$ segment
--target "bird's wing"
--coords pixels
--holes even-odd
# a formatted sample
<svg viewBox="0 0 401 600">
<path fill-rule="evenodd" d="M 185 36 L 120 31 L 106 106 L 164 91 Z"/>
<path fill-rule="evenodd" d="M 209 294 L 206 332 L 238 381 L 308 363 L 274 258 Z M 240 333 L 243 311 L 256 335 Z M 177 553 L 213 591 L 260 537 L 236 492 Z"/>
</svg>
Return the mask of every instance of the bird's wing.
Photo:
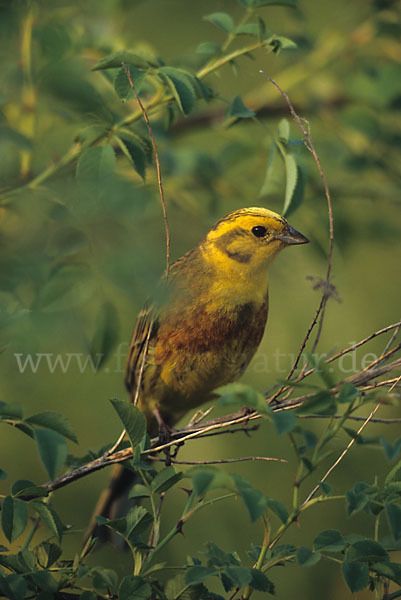
<svg viewBox="0 0 401 600">
<path fill-rule="evenodd" d="M 128 352 L 125 377 L 125 383 L 128 390 L 132 395 L 135 392 L 139 373 L 140 373 L 150 341 L 156 334 L 158 327 L 158 311 L 154 303 L 148 301 L 139 313 L 135 325 Z"/>
</svg>

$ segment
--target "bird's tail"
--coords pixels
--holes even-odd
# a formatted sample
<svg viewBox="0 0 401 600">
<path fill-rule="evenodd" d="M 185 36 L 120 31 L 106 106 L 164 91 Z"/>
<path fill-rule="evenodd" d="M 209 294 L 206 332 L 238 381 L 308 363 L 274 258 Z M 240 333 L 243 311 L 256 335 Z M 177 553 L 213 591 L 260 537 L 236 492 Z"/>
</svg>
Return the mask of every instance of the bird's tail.
<svg viewBox="0 0 401 600">
<path fill-rule="evenodd" d="M 124 516 L 128 511 L 132 504 L 128 498 L 129 491 L 135 483 L 139 483 L 141 477 L 132 471 L 125 468 L 122 465 L 118 464 L 114 466 L 108 487 L 103 490 L 96 505 L 84 537 L 84 547 L 90 538 L 96 538 L 100 543 L 108 541 L 112 538 L 112 532 L 106 527 L 97 524 L 96 517 L 101 516 L 110 519 L 114 519 Z"/>
</svg>

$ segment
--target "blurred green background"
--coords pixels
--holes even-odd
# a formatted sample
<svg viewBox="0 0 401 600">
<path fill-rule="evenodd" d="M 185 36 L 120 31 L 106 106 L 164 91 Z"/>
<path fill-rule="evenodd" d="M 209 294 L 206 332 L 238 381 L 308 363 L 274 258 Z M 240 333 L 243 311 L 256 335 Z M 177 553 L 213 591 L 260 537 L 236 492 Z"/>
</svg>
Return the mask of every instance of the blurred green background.
<svg viewBox="0 0 401 600">
<path fill-rule="evenodd" d="M 222 10 L 239 22 L 245 7 L 233 0 L 114 0 L 78 2 L 58 1 L 0 2 L 1 89 L 0 94 L 0 253 L 1 400 L 22 403 L 27 414 L 53 409 L 69 418 L 78 434 L 79 448 L 71 444 L 70 453 L 84 454 L 116 439 L 121 428 L 108 399 L 126 397 L 123 382 L 125 354 L 137 313 L 165 266 L 165 243 L 160 204 L 153 167 L 147 169 L 145 183 L 120 151 L 117 155 L 116 172 L 94 186 L 75 179 L 76 160 L 31 187 L 28 181 L 59 162 L 77 138 L 85 139 L 88 127 L 96 128 L 137 110 L 135 102 L 120 103 L 107 74 L 90 70 L 96 61 L 113 52 L 126 49 L 150 52 L 173 66 L 198 69 L 206 59 L 195 50 L 205 40 L 221 44 L 226 35 L 201 17 Z M 280 119 L 289 115 L 283 100 L 258 72 L 261 68 L 287 90 L 300 115 L 307 118 L 333 197 L 336 242 L 332 278 L 342 302 L 329 301 L 319 352 L 338 350 L 399 318 L 400 211 L 401 69 L 399 3 L 394 1 L 300 0 L 298 8 L 264 7 L 258 11 L 271 31 L 294 40 L 298 48 L 273 54 L 262 49 L 237 61 L 235 70 L 229 64 L 205 80 L 219 92 L 220 99 L 198 102 L 194 111 L 185 118 L 177 113 L 169 130 L 166 113 L 154 113 L 152 121 L 161 159 L 174 258 L 191 248 L 218 218 L 234 208 L 259 205 L 281 212 L 284 190 L 261 197 L 272 138 Z M 306 276 L 324 276 L 328 243 L 327 206 L 317 168 L 302 143 L 292 146 L 306 174 L 304 201 L 288 220 L 313 241 L 309 246 L 287 250 L 272 267 L 269 322 L 262 346 L 242 380 L 263 391 L 286 374 L 320 298 Z M 287 458 L 290 464 L 242 464 L 234 467 L 262 491 L 288 504 L 295 464 L 286 436 L 279 437 L 265 423 L 251 437 L 227 435 L 187 444 L 179 453 L 182 461 L 257 454 Z M 259 525 L 251 525 L 242 507 L 232 503 L 219 505 L 193 519 L 167 550 L 170 564 L 179 564 L 186 555 L 197 556 L 211 536 L 226 550 L 245 554 L 250 542 L 261 543 Z M 279 597 L 320 598 L 323 585 L 326 600 L 351 597 L 336 566 L 321 563 L 314 569 L 289 568 L 273 573 Z M 31 439 L 3 425 L 0 438 L 1 465 L 10 477 L 1 482 L 1 493 L 6 493 L 9 480 L 31 479 L 38 483 L 47 480 Z M 54 494 L 54 505 L 73 530 L 83 529 L 110 473 L 101 471 Z M 322 527 L 371 535 L 364 515 L 348 520 L 342 503 L 310 509 L 283 541 L 308 544 Z M 371 473 L 387 468 L 382 450 L 372 446 L 361 463 L 357 446 L 331 479 L 335 489 L 344 490 L 356 479 L 370 481 Z M 34 373 L 28 365 L 21 374 L 15 354 L 36 360 L 39 354 L 72 356 L 64 374 L 59 364 L 51 373 L 45 356 Z M 235 95 L 241 95 L 246 105 L 257 112 L 257 120 L 245 119 L 229 127 L 223 113 Z M 127 559 L 106 547 L 91 559 L 123 572 L 129 568 Z M 171 526 L 186 495 L 178 490 L 166 501 L 166 528 Z M 97 373 L 88 365 L 80 370 L 76 355 L 83 361 L 100 348 L 110 352 Z M 386 343 L 380 338 L 354 358 L 358 369 L 367 352 L 379 353 Z M 397 437 L 397 431 L 371 424 L 370 434 Z M 66 548 L 71 556 L 79 546 L 80 533 L 70 534 Z M 339 452 L 349 440 L 341 435 L 336 441 Z M 380 415 L 394 415 L 394 408 L 383 407 Z M 292 137 L 299 142 L 300 133 L 292 122 Z M 353 369 L 351 362 L 344 361 L 344 369 Z M 313 420 L 311 431 L 322 426 Z"/>
</svg>

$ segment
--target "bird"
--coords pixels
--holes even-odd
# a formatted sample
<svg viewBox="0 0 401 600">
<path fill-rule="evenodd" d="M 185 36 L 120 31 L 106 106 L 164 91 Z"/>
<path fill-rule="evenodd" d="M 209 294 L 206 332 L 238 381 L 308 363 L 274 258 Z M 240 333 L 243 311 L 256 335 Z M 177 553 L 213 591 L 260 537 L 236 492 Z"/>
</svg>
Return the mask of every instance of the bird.
<svg viewBox="0 0 401 600">
<path fill-rule="evenodd" d="M 215 389 L 238 379 L 248 366 L 263 337 L 268 314 L 269 266 L 283 248 L 310 242 L 305 236 L 291 226 L 284 217 L 263 207 L 251 207 L 235 210 L 218 220 L 197 245 L 172 264 L 167 273 L 163 275 L 152 298 L 138 314 L 128 352 L 125 379 L 126 387 L 131 398 L 145 415 L 148 433 L 152 436 L 163 428 L 171 429 L 186 413 L 212 398 Z M 95 511 L 97 515 L 110 516 L 117 497 L 123 493 L 131 482 L 133 474 L 117 464 L 108 489 L 103 495 Z"/>
</svg>

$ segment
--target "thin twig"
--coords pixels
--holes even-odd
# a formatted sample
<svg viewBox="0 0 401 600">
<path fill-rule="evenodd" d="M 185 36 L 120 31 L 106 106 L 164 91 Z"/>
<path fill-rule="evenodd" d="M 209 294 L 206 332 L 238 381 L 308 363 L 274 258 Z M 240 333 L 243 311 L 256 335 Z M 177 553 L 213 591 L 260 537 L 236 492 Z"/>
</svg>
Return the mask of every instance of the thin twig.
<svg viewBox="0 0 401 600">
<path fill-rule="evenodd" d="M 326 278 L 327 285 L 323 289 L 323 294 L 319 305 L 300 347 L 295 360 L 286 378 L 288 380 L 290 379 L 297 367 L 301 356 L 312 332 L 315 327 L 319 318 L 319 324 L 317 333 L 313 344 L 312 353 L 314 352 L 317 346 L 321 335 L 325 313 L 326 304 L 330 295 L 328 292 L 330 285 L 330 280 L 332 265 L 334 241 L 334 224 L 332 202 L 328 184 L 326 176 L 322 167 L 321 162 L 314 145 L 308 122 L 297 114 L 287 92 L 284 91 L 275 80 L 268 76 L 261 70 L 260 72 L 266 80 L 272 83 L 283 97 L 294 120 L 302 132 L 304 145 L 312 154 L 318 169 L 323 185 L 327 201 L 329 221 L 329 245 Z M 276 393 L 272 400 L 275 400 L 284 390 L 284 385 Z"/>
<path fill-rule="evenodd" d="M 376 337 L 385 333 L 393 329 L 401 327 L 401 320 L 397 322 L 383 328 L 374 332 L 365 338 L 332 356 L 325 361 L 325 362 L 329 363 L 334 361 L 346 354 L 356 349 L 370 341 Z"/>
<path fill-rule="evenodd" d="M 284 459 L 268 457 L 258 456 L 247 456 L 243 457 L 224 459 L 220 459 L 200 461 L 184 461 L 172 459 L 171 460 L 172 463 L 186 465 L 205 465 L 224 464 L 241 462 L 250 461 L 262 461 L 273 462 L 288 463 L 288 461 Z M 149 457 L 152 461 L 165 462 L 164 458 L 153 457 Z"/>
<path fill-rule="evenodd" d="M 358 437 L 364 429 L 374 416 L 378 409 L 381 403 L 379 401 L 375 407 L 359 428 L 354 438 L 353 437 L 337 459 L 331 466 L 320 480 L 320 483 L 324 482 L 343 459 L 349 451 L 355 442 Z M 302 504 L 300 505 L 299 510 L 301 510 L 313 497 L 320 488 L 318 483 L 313 489 Z"/>
<path fill-rule="evenodd" d="M 162 208 L 165 229 L 166 245 L 166 277 L 168 277 L 170 262 L 170 236 L 169 229 L 166 206 L 162 182 L 162 177 L 159 157 L 157 148 L 148 116 L 145 108 L 137 92 L 132 80 L 130 71 L 129 70 L 124 62 L 122 62 L 122 66 L 128 79 L 130 85 L 135 95 L 138 104 L 142 112 L 148 131 L 152 145 L 155 158 L 158 184 Z"/>
</svg>

